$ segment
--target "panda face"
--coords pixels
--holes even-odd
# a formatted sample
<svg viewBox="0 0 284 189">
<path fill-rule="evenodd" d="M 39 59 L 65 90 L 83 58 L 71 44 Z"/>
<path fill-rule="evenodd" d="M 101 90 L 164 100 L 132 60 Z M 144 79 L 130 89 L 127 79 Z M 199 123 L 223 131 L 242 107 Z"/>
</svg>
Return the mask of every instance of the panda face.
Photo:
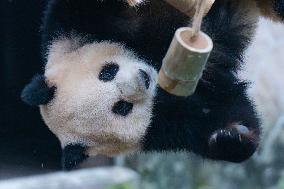
<svg viewBox="0 0 284 189">
<path fill-rule="evenodd" d="M 153 68 L 137 58 L 133 53 L 121 45 L 116 43 L 104 42 L 88 44 L 78 48 L 76 42 L 65 39 L 53 43 L 49 50 L 48 62 L 46 66 L 45 76 L 49 85 L 56 87 L 55 97 L 51 102 L 46 105 L 41 106 L 41 113 L 45 122 L 52 131 L 60 140 L 63 147 L 71 143 L 81 143 L 89 147 L 91 155 L 95 154 L 114 155 L 116 154 L 139 149 L 139 145 L 151 121 L 153 100 L 155 94 L 157 73 Z"/>
</svg>

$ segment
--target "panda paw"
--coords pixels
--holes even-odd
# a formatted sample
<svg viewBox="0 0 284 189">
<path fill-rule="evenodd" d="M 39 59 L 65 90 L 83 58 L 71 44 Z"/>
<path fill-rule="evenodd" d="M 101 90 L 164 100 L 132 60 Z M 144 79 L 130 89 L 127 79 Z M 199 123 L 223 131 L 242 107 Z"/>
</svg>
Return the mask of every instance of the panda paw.
<svg viewBox="0 0 284 189">
<path fill-rule="evenodd" d="M 232 124 L 232 126 L 224 129 L 220 129 L 213 133 L 209 139 L 208 144 L 209 142 L 209 158 L 217 160 L 222 160 L 239 163 L 246 160 L 253 155 L 258 145 L 258 138 L 254 131 L 249 129 L 245 126 L 238 124 Z"/>
<path fill-rule="evenodd" d="M 73 169 L 76 167 L 86 159 L 89 156 L 85 155 L 86 147 L 80 144 L 70 144 L 65 147 L 64 148 L 62 154 L 62 164 L 63 170 L 67 170 L 68 171 Z"/>
</svg>

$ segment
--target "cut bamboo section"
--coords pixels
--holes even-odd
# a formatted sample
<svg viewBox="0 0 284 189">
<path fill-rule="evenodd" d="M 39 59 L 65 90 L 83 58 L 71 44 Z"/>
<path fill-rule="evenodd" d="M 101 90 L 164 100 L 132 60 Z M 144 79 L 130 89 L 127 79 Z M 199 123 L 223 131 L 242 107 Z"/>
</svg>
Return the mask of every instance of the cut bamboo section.
<svg viewBox="0 0 284 189">
<path fill-rule="evenodd" d="M 159 73 L 158 80 L 160 87 L 171 94 L 178 96 L 189 96 L 193 94 L 197 86 L 198 82 L 201 77 L 209 56 L 213 48 L 213 43 L 210 37 L 203 32 L 199 32 L 199 35 L 192 41 L 191 37 L 192 28 L 186 27 L 177 30 L 175 34 L 174 38 L 166 55 L 163 61 L 162 67 Z"/>
</svg>

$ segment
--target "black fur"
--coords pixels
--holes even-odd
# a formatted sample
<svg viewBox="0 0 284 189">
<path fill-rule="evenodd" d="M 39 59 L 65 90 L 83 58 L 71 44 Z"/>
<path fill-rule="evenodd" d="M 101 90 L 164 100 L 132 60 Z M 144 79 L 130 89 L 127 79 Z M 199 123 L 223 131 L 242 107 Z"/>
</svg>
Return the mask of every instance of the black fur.
<svg viewBox="0 0 284 189">
<path fill-rule="evenodd" d="M 284 0 L 274 0 L 274 9 L 279 17 L 283 20 L 281 21 L 284 21 Z"/>
<path fill-rule="evenodd" d="M 86 148 L 84 145 L 80 144 L 70 144 L 65 147 L 64 148 L 62 154 L 62 166 L 64 170 L 70 170 L 72 169 L 84 161 L 88 156 L 85 154 Z"/>
<path fill-rule="evenodd" d="M 23 90 L 21 96 L 22 100 L 27 104 L 31 106 L 33 106 L 44 105 L 48 103 L 53 99 L 55 91 L 55 87 L 49 87 L 46 82 L 45 77 L 42 75 L 38 74 L 34 76 L 32 80 Z"/>
<path fill-rule="evenodd" d="M 208 16 L 204 19 L 203 30 L 214 40 L 214 48 L 205 71 L 194 95 L 186 98 L 173 96 L 159 88 L 156 96 L 152 122 L 143 141 L 143 151 L 177 151 L 184 150 L 193 152 L 207 158 L 237 162 L 245 160 L 253 154 L 258 144 L 260 132 L 259 126 L 260 124 L 252 102 L 248 98 L 246 94 L 247 84 L 240 81 L 235 75 L 243 63 L 243 52 L 249 44 L 250 38 L 249 34 L 253 32 L 254 24 L 249 22 L 245 13 L 238 5 L 238 1 L 232 0 L 218 0 L 214 5 Z M 79 1 L 75 0 L 51 0 L 45 15 L 43 29 L 43 54 L 48 54 L 48 46 L 55 40 L 61 38 L 71 38 L 75 34 L 87 38 L 87 42 L 106 40 L 123 43 L 156 69 L 160 69 L 162 60 L 169 46 L 173 36 L 177 28 L 188 25 L 190 19 L 161 0 L 153 0 L 138 8 L 129 8 L 123 1 L 111 0 L 98 1 L 90 0 Z M 64 153 L 72 160 L 70 166 L 86 157 L 81 155 L 85 148 L 79 146 L 77 150 L 64 149 Z M 248 128 L 250 135 L 242 135 L 241 141 L 237 130 L 230 127 L 235 124 L 242 124 Z M 214 142 L 210 139 L 216 134 L 217 138 Z M 79 158 L 75 153 L 79 152 Z"/>
</svg>

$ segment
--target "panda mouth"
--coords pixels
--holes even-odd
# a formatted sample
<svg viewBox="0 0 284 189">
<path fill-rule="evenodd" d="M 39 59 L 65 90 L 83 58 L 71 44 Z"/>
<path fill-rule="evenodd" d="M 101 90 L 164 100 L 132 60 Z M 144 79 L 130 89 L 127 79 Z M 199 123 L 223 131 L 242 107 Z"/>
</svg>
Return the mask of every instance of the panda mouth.
<svg viewBox="0 0 284 189">
<path fill-rule="evenodd" d="M 133 108 L 133 103 L 128 102 L 124 100 L 119 100 L 121 101 L 116 102 L 113 107 L 112 110 L 113 113 L 118 115 L 126 117 L 124 116 L 127 116 L 130 112 L 131 114 L 131 112 Z"/>
</svg>

